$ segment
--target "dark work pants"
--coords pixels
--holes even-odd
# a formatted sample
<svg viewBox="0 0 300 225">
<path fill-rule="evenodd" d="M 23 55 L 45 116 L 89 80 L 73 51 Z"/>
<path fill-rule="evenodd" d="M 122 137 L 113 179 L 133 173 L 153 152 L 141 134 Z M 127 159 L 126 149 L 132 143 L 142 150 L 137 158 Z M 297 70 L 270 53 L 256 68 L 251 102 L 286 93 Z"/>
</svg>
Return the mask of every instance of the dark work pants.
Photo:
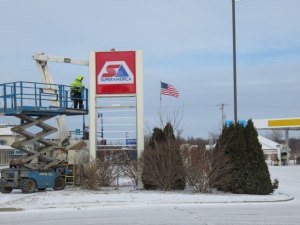
<svg viewBox="0 0 300 225">
<path fill-rule="evenodd" d="M 78 104 L 79 105 L 79 109 L 83 109 L 83 100 L 81 98 L 81 93 L 79 93 L 73 96 L 74 106 L 75 109 L 78 108 Z"/>
<path fill-rule="evenodd" d="M 75 99 L 74 100 L 74 108 L 76 109 L 78 106 L 79 104 L 79 109 L 83 109 L 83 100 Z"/>
</svg>

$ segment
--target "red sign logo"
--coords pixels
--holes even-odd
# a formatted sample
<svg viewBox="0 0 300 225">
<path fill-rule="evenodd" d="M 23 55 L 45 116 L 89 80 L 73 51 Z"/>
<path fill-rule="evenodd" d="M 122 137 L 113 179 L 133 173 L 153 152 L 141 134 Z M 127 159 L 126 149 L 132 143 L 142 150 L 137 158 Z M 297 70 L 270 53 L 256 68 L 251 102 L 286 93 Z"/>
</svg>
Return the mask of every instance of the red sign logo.
<svg viewBox="0 0 300 225">
<path fill-rule="evenodd" d="M 98 75 L 98 84 L 130 84 L 134 83 L 134 77 L 132 73 L 127 65 L 125 61 L 113 61 L 109 62 L 106 62 Z"/>
<path fill-rule="evenodd" d="M 135 52 L 133 51 L 124 51 L 120 52 L 95 52 L 96 62 L 96 94 L 136 94 L 136 75 Z"/>
</svg>

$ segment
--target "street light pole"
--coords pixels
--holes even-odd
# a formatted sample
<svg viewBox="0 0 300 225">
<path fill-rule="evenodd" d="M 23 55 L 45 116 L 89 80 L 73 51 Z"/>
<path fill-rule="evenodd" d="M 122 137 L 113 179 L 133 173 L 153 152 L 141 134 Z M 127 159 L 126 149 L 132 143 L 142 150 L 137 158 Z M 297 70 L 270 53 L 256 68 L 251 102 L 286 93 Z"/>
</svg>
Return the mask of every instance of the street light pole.
<svg viewBox="0 0 300 225">
<path fill-rule="evenodd" d="M 103 131 L 104 133 L 103 128 L 103 117 L 102 113 L 100 113 L 101 119 L 101 135 L 102 141 L 104 137 L 104 134 Z"/>
<path fill-rule="evenodd" d="M 104 133 L 103 128 L 103 117 L 102 113 L 98 113 L 98 118 L 102 119 L 101 120 L 101 139 L 103 140 L 104 135 L 103 131 Z"/>
<path fill-rule="evenodd" d="M 236 125 L 237 123 L 237 90 L 236 67 L 236 38 L 235 21 L 235 0 L 232 0 L 232 17 L 233 35 L 233 71 L 234 89 L 234 121 Z"/>
</svg>

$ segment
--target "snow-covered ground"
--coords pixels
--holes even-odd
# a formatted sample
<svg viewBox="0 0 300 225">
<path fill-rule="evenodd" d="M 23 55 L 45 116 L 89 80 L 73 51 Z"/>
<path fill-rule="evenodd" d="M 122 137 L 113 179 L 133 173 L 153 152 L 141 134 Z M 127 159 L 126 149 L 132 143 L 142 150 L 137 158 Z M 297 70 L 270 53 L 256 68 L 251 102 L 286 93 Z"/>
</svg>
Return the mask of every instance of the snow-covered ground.
<svg viewBox="0 0 300 225">
<path fill-rule="evenodd" d="M 274 202 L 289 201 L 295 198 L 300 199 L 300 166 L 292 165 L 279 167 L 269 166 L 272 179 L 277 178 L 279 181 L 279 188 L 275 193 L 268 195 L 239 195 L 219 192 L 207 194 L 199 194 L 193 193 L 189 190 L 167 192 L 155 191 L 136 190 L 131 186 L 120 187 L 117 191 L 113 188 L 104 188 L 98 191 L 94 191 L 82 190 L 78 188 L 68 187 L 62 191 L 55 191 L 51 189 L 42 192 L 38 192 L 31 194 L 24 194 L 19 190 L 15 190 L 10 194 L 0 194 L 0 211 L 5 211 L 9 209 L 29 210 L 36 209 L 48 209 L 77 208 L 117 206 L 147 205 L 168 204 L 211 204 L 216 203 L 220 204 L 225 203 L 244 203 L 249 202 L 253 203 L 266 202 Z"/>
<path fill-rule="evenodd" d="M 250 195 L 237 195 L 224 193 L 196 194 L 189 191 L 164 192 L 156 191 L 135 190 L 131 187 L 123 187 L 118 190 L 113 188 L 96 191 L 89 191 L 71 188 L 61 191 L 48 190 L 44 192 L 38 192 L 31 194 L 22 194 L 20 190 L 15 190 L 10 194 L 0 194 L 0 225 L 36 225 L 50 225 L 54 224 L 73 225 L 96 225 L 100 224 L 111 225 L 133 225 L 137 224 L 146 225 L 234 225 L 300 225 L 300 165 L 278 167 L 270 166 L 269 168 L 272 178 L 280 179 L 279 188 L 274 194 L 264 196 Z"/>
</svg>

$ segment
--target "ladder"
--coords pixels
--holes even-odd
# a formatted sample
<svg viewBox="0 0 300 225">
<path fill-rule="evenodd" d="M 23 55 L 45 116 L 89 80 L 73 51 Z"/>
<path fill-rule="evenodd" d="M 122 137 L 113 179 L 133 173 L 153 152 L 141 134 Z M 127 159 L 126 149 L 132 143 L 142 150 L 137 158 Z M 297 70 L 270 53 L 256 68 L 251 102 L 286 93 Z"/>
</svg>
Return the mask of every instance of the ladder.
<svg viewBox="0 0 300 225">
<path fill-rule="evenodd" d="M 77 165 L 73 164 L 70 164 L 66 165 L 69 172 L 69 173 L 65 175 L 65 180 L 66 184 L 68 184 L 74 186 L 75 186 L 76 182 L 76 181 Z"/>
</svg>

